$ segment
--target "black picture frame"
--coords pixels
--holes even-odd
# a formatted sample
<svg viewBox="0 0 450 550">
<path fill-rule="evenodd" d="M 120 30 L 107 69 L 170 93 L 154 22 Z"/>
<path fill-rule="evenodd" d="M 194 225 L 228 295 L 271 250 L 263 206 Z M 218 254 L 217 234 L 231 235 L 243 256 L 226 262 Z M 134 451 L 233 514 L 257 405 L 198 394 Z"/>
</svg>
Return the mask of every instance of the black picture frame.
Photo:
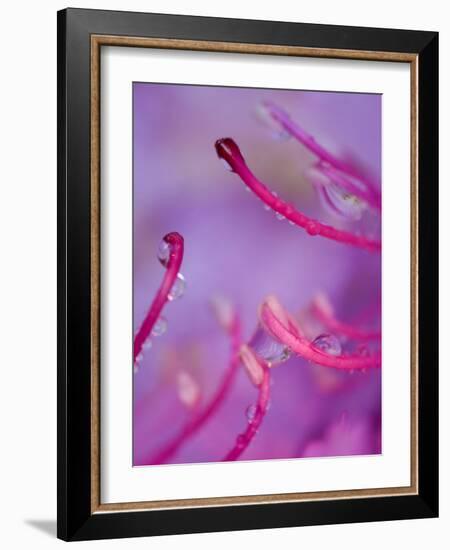
<svg viewBox="0 0 450 550">
<path fill-rule="evenodd" d="M 438 32 L 429 32 L 184 16 L 78 9 L 68 9 L 58 12 L 58 425 L 58 537 L 65 540 L 79 540 L 236 530 L 436 517 L 438 510 Z M 94 513 L 92 509 L 92 490 L 93 478 L 91 446 L 91 362 L 92 354 L 91 323 L 91 35 L 104 35 L 303 47 L 347 51 L 410 53 L 417 57 L 418 199 L 418 415 L 418 494 L 379 497 L 217 506 Z"/>
</svg>

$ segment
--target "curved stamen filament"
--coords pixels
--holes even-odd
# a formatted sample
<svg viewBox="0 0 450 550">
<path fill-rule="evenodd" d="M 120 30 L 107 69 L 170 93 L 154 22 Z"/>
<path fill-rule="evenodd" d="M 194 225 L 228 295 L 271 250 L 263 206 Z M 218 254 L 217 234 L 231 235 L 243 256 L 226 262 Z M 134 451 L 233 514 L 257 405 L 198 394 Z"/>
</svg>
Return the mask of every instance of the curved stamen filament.
<svg viewBox="0 0 450 550">
<path fill-rule="evenodd" d="M 261 371 L 261 375 L 258 387 L 258 396 L 256 404 L 255 412 L 249 420 L 248 425 L 245 431 L 237 437 L 235 445 L 227 454 L 222 461 L 236 461 L 242 453 L 246 450 L 257 433 L 260 426 L 265 416 L 269 404 L 270 394 L 270 369 L 266 362 L 254 354 L 249 346 L 242 346 L 241 351 L 241 358 L 245 361 L 250 353 L 252 357 L 248 359 L 252 362 L 258 361 Z"/>
<path fill-rule="evenodd" d="M 372 355 L 364 356 L 348 354 L 333 355 L 328 354 L 312 344 L 292 323 L 287 323 L 285 319 L 277 315 L 277 310 L 283 307 L 278 303 L 276 308 L 271 304 L 276 300 L 273 298 L 269 298 L 261 305 L 260 315 L 261 321 L 271 334 L 295 353 L 301 356 L 305 359 L 319 365 L 338 369 L 351 370 L 373 368 L 379 368 L 381 365 L 381 354 L 378 352 Z"/>
<path fill-rule="evenodd" d="M 350 232 L 340 230 L 312 219 L 296 209 L 291 205 L 283 201 L 274 195 L 267 186 L 257 179 L 248 167 L 237 144 L 230 138 L 224 138 L 216 141 L 215 145 L 218 156 L 226 161 L 234 172 L 239 175 L 242 180 L 253 192 L 260 199 L 273 210 L 298 226 L 304 229 L 311 235 L 320 235 L 326 238 L 367 250 L 377 252 L 381 251 L 381 243 Z"/>
<path fill-rule="evenodd" d="M 303 145 L 319 159 L 323 162 L 328 163 L 336 169 L 360 181 L 367 189 L 374 199 L 379 198 L 379 191 L 372 182 L 357 171 L 349 164 L 343 161 L 331 153 L 316 141 L 314 137 L 310 135 L 291 119 L 287 112 L 273 102 L 267 101 L 263 104 L 273 119 L 280 124 L 283 129 Z"/>
<path fill-rule="evenodd" d="M 144 344 L 151 334 L 152 330 L 159 318 L 164 306 L 170 299 L 170 293 L 177 279 L 183 258 L 184 248 L 184 239 L 179 233 L 173 232 L 166 235 L 163 240 L 169 247 L 169 254 L 163 279 L 145 318 L 138 331 L 134 339 L 133 354 L 133 361 L 135 365 L 143 349 Z"/>
<path fill-rule="evenodd" d="M 374 340 L 379 340 L 381 337 L 381 332 L 365 330 L 351 324 L 345 323 L 337 319 L 334 315 L 333 310 L 326 297 L 323 294 L 316 296 L 311 305 L 311 311 L 318 320 L 329 330 L 347 337 L 350 339 L 367 341 Z"/>
<path fill-rule="evenodd" d="M 238 370 L 240 364 L 239 355 L 239 348 L 241 344 L 241 331 L 239 317 L 234 313 L 233 317 L 227 328 L 231 343 L 231 357 L 229 366 L 223 377 L 221 382 L 215 393 L 205 407 L 201 411 L 188 421 L 178 434 L 167 444 L 160 450 L 144 461 L 145 464 L 165 464 L 180 449 L 182 445 L 202 427 L 203 427 L 219 408 L 228 394 Z"/>
</svg>

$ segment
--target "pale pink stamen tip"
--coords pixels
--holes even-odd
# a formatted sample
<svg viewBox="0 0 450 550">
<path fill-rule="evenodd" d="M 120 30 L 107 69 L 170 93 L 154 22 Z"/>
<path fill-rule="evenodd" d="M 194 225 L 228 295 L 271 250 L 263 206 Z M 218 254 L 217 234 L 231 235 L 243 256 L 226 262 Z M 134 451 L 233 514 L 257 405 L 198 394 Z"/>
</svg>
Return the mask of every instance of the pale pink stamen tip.
<svg viewBox="0 0 450 550">
<path fill-rule="evenodd" d="M 232 327 L 235 317 L 235 311 L 233 305 L 230 300 L 221 295 L 217 295 L 211 298 L 210 303 L 211 307 L 216 318 L 221 327 L 228 331 Z"/>
<path fill-rule="evenodd" d="M 287 113 L 281 110 L 274 102 L 269 100 L 266 100 L 262 102 L 264 106 L 270 113 L 273 116 L 284 114 L 287 116 Z"/>
<path fill-rule="evenodd" d="M 183 404 L 190 408 L 194 407 L 199 401 L 200 397 L 200 389 L 197 383 L 194 379 L 188 372 L 184 371 L 180 371 L 177 375 L 178 396 Z"/>
<path fill-rule="evenodd" d="M 279 320 L 286 328 L 289 324 L 289 315 L 275 295 L 270 295 L 265 298 L 262 304 L 260 311 L 260 320 L 264 323 L 264 308 L 267 307 Z"/>
<path fill-rule="evenodd" d="M 239 352 L 240 358 L 251 381 L 256 387 L 260 386 L 263 380 L 264 375 L 264 371 L 258 359 L 252 350 L 246 345 L 242 345 Z"/>
<path fill-rule="evenodd" d="M 283 326 L 294 334 L 302 336 L 303 332 L 297 321 L 282 305 L 276 296 L 270 294 L 264 301 L 260 307 L 259 312 L 259 318 L 262 325 L 268 333 L 278 340 L 278 338 L 271 328 L 271 321 L 270 323 L 271 316 L 275 317 Z"/>
<path fill-rule="evenodd" d="M 328 316 L 333 316 L 334 314 L 333 308 L 330 302 L 325 294 L 321 292 L 318 292 L 314 298 L 314 306 Z"/>
</svg>

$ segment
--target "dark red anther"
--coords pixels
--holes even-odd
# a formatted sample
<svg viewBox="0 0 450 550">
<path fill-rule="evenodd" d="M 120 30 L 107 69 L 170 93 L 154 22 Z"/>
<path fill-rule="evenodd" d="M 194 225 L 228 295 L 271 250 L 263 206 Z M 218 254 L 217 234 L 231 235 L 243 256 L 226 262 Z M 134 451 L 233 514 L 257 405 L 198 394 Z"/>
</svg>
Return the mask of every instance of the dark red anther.
<svg viewBox="0 0 450 550">
<path fill-rule="evenodd" d="M 230 167 L 233 171 L 237 171 L 236 168 L 237 163 L 245 163 L 244 158 L 239 148 L 235 142 L 232 138 L 222 138 L 215 141 L 215 146 L 218 157 L 222 159 L 227 162 Z"/>
</svg>

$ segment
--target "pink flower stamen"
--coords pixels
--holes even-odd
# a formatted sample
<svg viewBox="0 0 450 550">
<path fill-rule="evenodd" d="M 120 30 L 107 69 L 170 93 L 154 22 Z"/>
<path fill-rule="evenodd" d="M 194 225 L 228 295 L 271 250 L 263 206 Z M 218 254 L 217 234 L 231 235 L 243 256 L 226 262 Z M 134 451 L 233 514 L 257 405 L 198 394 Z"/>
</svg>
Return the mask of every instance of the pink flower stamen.
<svg viewBox="0 0 450 550">
<path fill-rule="evenodd" d="M 231 356 L 230 363 L 217 390 L 205 407 L 191 418 L 174 438 L 160 450 L 144 461 L 145 464 L 163 464 L 168 462 L 171 457 L 177 453 L 181 446 L 212 418 L 223 402 L 228 394 L 240 365 L 239 350 L 241 343 L 241 332 L 240 321 L 235 311 L 233 317 L 227 325 L 226 329 L 229 335 L 231 344 Z"/>
<path fill-rule="evenodd" d="M 331 165 L 326 163 L 320 163 L 315 166 L 315 168 L 330 180 L 348 193 L 357 197 L 377 210 L 381 210 L 381 198 L 379 194 L 374 194 L 373 191 L 361 188 L 355 181 L 355 178 L 340 171 Z"/>
<path fill-rule="evenodd" d="M 242 346 L 240 354 L 245 367 L 252 380 L 258 388 L 258 396 L 254 411 L 248 421 L 248 425 L 245 431 L 239 435 L 233 448 L 228 452 L 223 461 L 236 461 L 240 456 L 248 447 L 256 435 L 268 409 L 270 397 L 270 369 L 266 362 L 259 357 L 247 346 Z M 254 365 L 259 364 L 259 369 Z"/>
<path fill-rule="evenodd" d="M 287 203 L 272 194 L 269 188 L 255 177 L 248 167 L 242 154 L 239 148 L 232 138 L 224 138 L 216 141 L 215 145 L 218 156 L 225 161 L 230 167 L 232 171 L 239 175 L 242 180 L 257 197 L 273 210 L 281 215 L 296 225 L 304 229 L 312 236 L 317 235 L 346 244 L 358 247 L 373 252 L 379 252 L 381 249 L 381 243 L 347 231 L 343 231 L 310 218 Z"/>
<path fill-rule="evenodd" d="M 336 355 L 332 355 L 325 352 L 311 343 L 293 323 L 286 321 L 286 313 L 282 316 L 278 313 L 284 309 L 275 297 L 271 297 L 263 302 L 260 311 L 260 319 L 267 331 L 285 345 L 293 352 L 301 356 L 305 359 L 313 363 L 327 367 L 352 371 L 353 370 L 372 368 L 379 368 L 381 365 L 381 353 L 377 352 L 371 355 L 342 354 Z M 274 302 L 277 302 L 277 308 L 274 307 Z"/>
<path fill-rule="evenodd" d="M 166 268 L 162 283 L 157 292 L 145 318 L 138 331 L 134 339 L 133 356 L 134 365 L 136 365 L 143 351 L 144 344 L 151 335 L 153 329 L 160 316 L 165 305 L 170 299 L 170 293 L 176 282 L 180 269 L 183 258 L 184 248 L 184 239 L 179 233 L 171 232 L 163 237 L 163 242 L 168 245 L 168 256 L 167 260 L 164 264 Z"/>
<path fill-rule="evenodd" d="M 343 161 L 331 153 L 316 141 L 314 137 L 305 132 L 298 124 L 294 122 L 286 111 L 271 101 L 267 101 L 263 103 L 270 115 L 287 133 L 293 137 L 303 145 L 321 161 L 330 165 L 335 169 L 334 173 L 337 178 L 337 174 L 336 170 L 340 172 L 344 179 L 346 175 L 356 179 L 364 185 L 371 203 L 378 208 L 381 204 L 380 193 L 373 183 L 356 170 L 351 164 Z M 353 190 L 355 195 L 360 196 L 356 187 Z M 349 182 L 343 184 L 345 185 L 349 183 Z"/>
<path fill-rule="evenodd" d="M 240 354 L 241 360 L 248 375 L 250 380 L 255 387 L 259 387 L 262 383 L 264 376 L 264 370 L 261 365 L 261 361 L 253 351 L 248 345 L 242 345 L 240 350 Z"/>
<path fill-rule="evenodd" d="M 360 340 L 364 341 L 377 340 L 381 339 L 381 332 L 365 330 L 351 324 L 342 322 L 335 317 L 333 309 L 327 298 L 324 294 L 318 294 L 314 299 L 311 305 L 311 311 L 316 318 L 329 330 L 354 340 Z"/>
</svg>

